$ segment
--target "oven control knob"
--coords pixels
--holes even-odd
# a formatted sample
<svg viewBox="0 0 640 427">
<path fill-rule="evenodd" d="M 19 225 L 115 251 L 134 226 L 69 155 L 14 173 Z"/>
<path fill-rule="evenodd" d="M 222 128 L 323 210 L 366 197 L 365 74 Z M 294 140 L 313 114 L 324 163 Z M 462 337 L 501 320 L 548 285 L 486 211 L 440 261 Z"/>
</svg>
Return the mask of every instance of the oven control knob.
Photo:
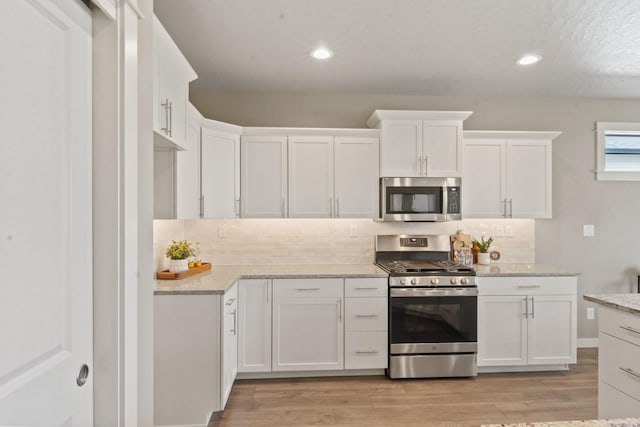
<svg viewBox="0 0 640 427">
<path fill-rule="evenodd" d="M 454 285 L 457 284 L 458 280 L 458 279 L 454 277 L 450 279 L 450 283 Z"/>
<path fill-rule="evenodd" d="M 406 283 L 406 279 L 402 278 L 401 280 L 400 278 L 400 283 L 401 285 L 405 285 Z"/>
<path fill-rule="evenodd" d="M 467 278 L 461 278 L 460 281 L 461 284 L 465 285 L 469 283 L 469 279 Z"/>
<path fill-rule="evenodd" d="M 411 279 L 410 283 L 413 285 L 416 285 L 417 284 L 417 280 L 414 278 L 415 279 Z"/>
<path fill-rule="evenodd" d="M 434 279 L 433 277 L 430 281 L 430 283 L 433 285 L 437 285 L 439 283 L 439 279 L 434 277 Z"/>
</svg>

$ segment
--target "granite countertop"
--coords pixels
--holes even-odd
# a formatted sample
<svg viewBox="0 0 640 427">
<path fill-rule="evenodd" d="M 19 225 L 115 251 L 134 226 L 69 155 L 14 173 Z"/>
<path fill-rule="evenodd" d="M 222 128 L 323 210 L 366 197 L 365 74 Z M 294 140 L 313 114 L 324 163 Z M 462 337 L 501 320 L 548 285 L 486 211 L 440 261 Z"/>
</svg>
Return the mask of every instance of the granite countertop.
<svg viewBox="0 0 640 427">
<path fill-rule="evenodd" d="M 628 418 L 624 419 L 595 420 L 575 421 L 553 422 L 531 423 L 501 424 L 491 424 L 481 426 L 483 427 L 566 427 L 640 427 L 640 418 Z"/>
<path fill-rule="evenodd" d="M 211 270 L 182 280 L 156 280 L 154 294 L 159 295 L 198 294 L 223 294 L 236 280 L 244 278 L 320 278 L 343 277 L 372 277 L 387 278 L 387 273 L 372 264 L 339 264 L 323 265 L 213 265 Z"/>
<path fill-rule="evenodd" d="M 507 277 L 514 276 L 576 276 L 580 274 L 569 270 L 554 266 L 531 263 L 493 263 L 488 265 L 484 265 L 474 264 L 473 266 L 476 271 L 478 276 L 495 277 L 503 276 Z"/>
<path fill-rule="evenodd" d="M 584 295 L 583 298 L 588 301 L 600 304 L 601 305 L 628 312 L 636 315 L 640 315 L 640 294 L 608 294 L 604 295 Z"/>
</svg>

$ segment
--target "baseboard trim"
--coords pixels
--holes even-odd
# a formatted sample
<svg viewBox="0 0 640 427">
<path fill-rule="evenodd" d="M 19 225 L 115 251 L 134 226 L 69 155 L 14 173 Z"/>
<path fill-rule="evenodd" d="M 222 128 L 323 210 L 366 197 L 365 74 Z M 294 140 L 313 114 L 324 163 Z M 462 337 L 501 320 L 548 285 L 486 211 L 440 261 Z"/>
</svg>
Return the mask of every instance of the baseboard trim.
<svg viewBox="0 0 640 427">
<path fill-rule="evenodd" d="M 478 374 L 491 373 L 505 373 L 528 372 L 560 371 L 565 371 L 569 370 L 569 366 L 566 364 L 560 364 L 556 365 L 535 365 L 513 366 L 478 366 Z"/>
<path fill-rule="evenodd" d="M 577 347 L 580 348 L 597 348 L 599 347 L 599 343 L 598 338 L 578 338 L 577 341 Z"/>
<path fill-rule="evenodd" d="M 283 372 L 279 371 L 273 372 L 252 372 L 238 373 L 236 379 L 262 379 L 285 378 L 321 377 L 352 376 L 362 376 L 385 375 L 385 369 L 356 369 L 354 370 L 341 370 L 319 371 L 287 371 Z"/>
</svg>

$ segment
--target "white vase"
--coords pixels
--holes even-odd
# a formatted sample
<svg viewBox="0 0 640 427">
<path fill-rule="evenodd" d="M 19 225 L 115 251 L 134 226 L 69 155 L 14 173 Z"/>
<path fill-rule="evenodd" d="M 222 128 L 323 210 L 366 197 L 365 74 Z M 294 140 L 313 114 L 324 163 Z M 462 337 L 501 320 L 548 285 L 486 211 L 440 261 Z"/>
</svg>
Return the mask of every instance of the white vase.
<svg viewBox="0 0 640 427">
<path fill-rule="evenodd" d="M 188 271 L 188 260 L 186 259 L 180 260 L 176 260 L 170 259 L 169 266 L 169 271 L 172 273 L 179 273 L 181 272 Z"/>
<path fill-rule="evenodd" d="M 480 265 L 489 265 L 490 263 L 490 255 L 489 253 L 485 253 L 479 252 L 477 255 L 477 263 Z"/>
</svg>

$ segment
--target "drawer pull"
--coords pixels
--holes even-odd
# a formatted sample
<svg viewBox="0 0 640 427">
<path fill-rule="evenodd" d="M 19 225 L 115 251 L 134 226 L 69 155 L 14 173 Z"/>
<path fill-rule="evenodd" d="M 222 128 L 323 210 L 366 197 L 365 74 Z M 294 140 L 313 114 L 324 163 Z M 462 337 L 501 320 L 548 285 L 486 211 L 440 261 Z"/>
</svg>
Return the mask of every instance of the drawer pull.
<svg viewBox="0 0 640 427">
<path fill-rule="evenodd" d="M 376 354 L 379 352 L 376 350 L 356 350 L 355 353 L 358 354 Z"/>
<path fill-rule="evenodd" d="M 319 288 L 296 288 L 297 291 L 318 291 L 321 289 Z"/>
<path fill-rule="evenodd" d="M 629 368 L 627 368 L 619 367 L 619 369 L 632 376 L 636 378 L 634 379 L 640 380 L 640 374 L 636 372 Z"/>
<path fill-rule="evenodd" d="M 357 287 L 354 289 L 359 290 L 378 290 L 378 288 L 376 287 Z"/>
<path fill-rule="evenodd" d="M 235 298 L 231 298 L 224 304 L 228 306 L 232 305 L 235 300 Z"/>
<path fill-rule="evenodd" d="M 355 317 L 358 318 L 376 318 L 380 316 L 377 314 L 356 314 Z"/>
<path fill-rule="evenodd" d="M 634 333 L 640 335 L 640 330 L 638 330 L 630 326 L 618 326 L 622 329 L 626 331 Z"/>
<path fill-rule="evenodd" d="M 542 286 L 540 285 L 518 285 L 517 288 L 522 289 L 534 289 L 539 288 Z"/>
</svg>

